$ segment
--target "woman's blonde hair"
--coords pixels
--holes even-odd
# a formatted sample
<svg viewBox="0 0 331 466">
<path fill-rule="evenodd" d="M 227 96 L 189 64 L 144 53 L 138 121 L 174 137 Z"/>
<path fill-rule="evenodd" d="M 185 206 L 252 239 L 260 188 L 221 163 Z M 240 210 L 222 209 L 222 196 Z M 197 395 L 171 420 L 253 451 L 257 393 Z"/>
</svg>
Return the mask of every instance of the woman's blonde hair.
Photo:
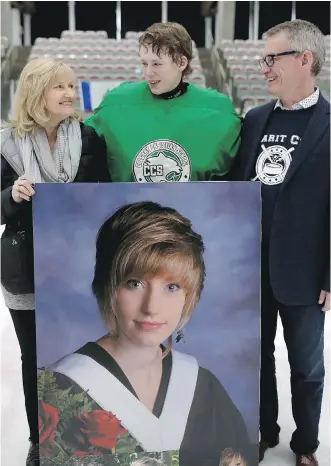
<svg viewBox="0 0 331 466">
<path fill-rule="evenodd" d="M 146 201 L 127 205 L 119 209 L 103 224 L 98 233 L 96 245 L 96 257 L 95 272 L 92 287 L 93 292 L 97 299 L 100 311 L 106 325 L 110 327 L 114 335 L 118 335 L 118 328 L 116 312 L 116 292 L 125 282 L 131 274 L 140 277 L 148 278 L 161 277 L 165 279 L 178 282 L 186 292 L 186 299 L 178 330 L 182 329 L 189 319 L 200 297 L 203 288 L 205 275 L 204 248 L 202 237 L 192 229 L 191 222 L 172 208 L 162 206 L 156 203 Z M 170 335 L 165 355 L 170 350 L 172 343 L 172 338 Z"/>
<path fill-rule="evenodd" d="M 45 127 L 50 120 L 50 116 L 46 106 L 45 93 L 56 79 L 61 75 L 66 74 L 70 74 L 75 78 L 74 73 L 70 66 L 62 61 L 51 58 L 38 58 L 30 61 L 23 69 L 19 79 L 17 90 L 15 96 L 13 116 L 7 124 L 12 127 L 18 136 L 22 137 L 27 133 L 34 132 L 40 127 Z M 78 114 L 72 117 L 79 118 Z"/>
</svg>

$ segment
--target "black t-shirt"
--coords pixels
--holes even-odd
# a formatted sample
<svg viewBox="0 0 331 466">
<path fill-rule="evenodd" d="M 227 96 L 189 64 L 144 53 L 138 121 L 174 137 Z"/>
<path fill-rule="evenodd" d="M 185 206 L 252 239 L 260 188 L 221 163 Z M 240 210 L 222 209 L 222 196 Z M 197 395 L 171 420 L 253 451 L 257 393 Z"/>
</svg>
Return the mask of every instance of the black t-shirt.
<svg viewBox="0 0 331 466">
<path fill-rule="evenodd" d="M 260 143 L 261 145 L 257 160 L 250 178 L 256 180 L 260 180 L 262 184 L 261 192 L 262 198 L 262 242 L 264 249 L 268 248 L 270 234 L 274 210 L 279 190 L 291 163 L 296 154 L 296 149 L 300 143 L 314 110 L 315 106 L 312 106 L 306 109 L 292 111 L 284 110 L 280 108 L 275 109 L 269 117 L 267 125 Z"/>
</svg>

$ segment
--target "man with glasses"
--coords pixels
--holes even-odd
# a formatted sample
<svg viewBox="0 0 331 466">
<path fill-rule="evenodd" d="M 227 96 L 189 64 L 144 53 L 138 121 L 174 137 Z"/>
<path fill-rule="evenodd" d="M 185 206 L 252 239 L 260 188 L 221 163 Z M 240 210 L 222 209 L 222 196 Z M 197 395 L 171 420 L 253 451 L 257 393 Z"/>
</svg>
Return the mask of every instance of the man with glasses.
<svg viewBox="0 0 331 466">
<path fill-rule="evenodd" d="M 295 454 L 297 466 L 318 466 L 315 453 L 319 445 L 318 434 L 324 379 L 323 341 L 325 312 L 330 309 L 330 106 L 316 85 L 316 77 L 321 72 L 325 59 L 325 38 L 317 27 L 306 21 L 296 20 L 283 23 L 271 29 L 264 35 L 265 45 L 263 58 L 259 62 L 270 93 L 276 99 L 265 105 L 249 111 L 244 120 L 241 146 L 230 178 L 234 180 L 256 180 L 261 182 L 262 204 L 261 323 L 260 439 L 260 461 L 264 459 L 265 451 L 279 444 L 278 403 L 274 351 L 274 344 L 278 313 L 281 318 L 291 371 L 292 410 L 296 428 L 289 445 Z"/>
</svg>

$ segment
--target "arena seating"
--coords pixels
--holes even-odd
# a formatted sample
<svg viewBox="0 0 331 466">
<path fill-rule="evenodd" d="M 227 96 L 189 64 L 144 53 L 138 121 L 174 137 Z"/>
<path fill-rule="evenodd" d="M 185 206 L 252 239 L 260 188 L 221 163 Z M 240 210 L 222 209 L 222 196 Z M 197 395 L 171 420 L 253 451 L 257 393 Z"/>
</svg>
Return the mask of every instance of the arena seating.
<svg viewBox="0 0 331 466">
<path fill-rule="evenodd" d="M 3 60 L 5 58 L 8 47 L 9 42 L 7 37 L 5 36 L 1 36 L 1 60 Z"/>
<path fill-rule="evenodd" d="M 143 79 L 140 61 L 138 55 L 138 39 L 142 32 L 131 31 L 126 33 L 125 38 L 120 41 L 108 37 L 107 31 L 63 31 L 60 38 L 45 38 L 39 37 L 32 48 L 29 59 L 40 57 L 57 57 L 65 61 L 72 66 L 78 79 L 77 91 L 79 91 L 81 81 L 95 81 L 107 83 L 108 90 L 124 81 L 139 81 Z M 233 98 L 235 105 L 244 116 L 250 108 L 269 102 L 271 98 L 267 91 L 267 87 L 264 77 L 260 72 L 258 60 L 263 54 L 264 41 L 260 40 L 223 40 L 220 49 L 220 55 L 227 73 L 233 84 Z M 318 78 L 318 85 L 326 98 L 330 101 L 330 36 L 325 36 L 327 48 L 326 61 L 324 68 Z M 192 63 L 193 73 L 189 76 L 188 81 L 202 87 L 207 86 L 202 69 L 197 48 L 194 42 L 194 58 Z M 78 98 L 77 106 L 81 109 L 81 103 Z M 81 93 L 77 92 L 79 98 Z"/>
<path fill-rule="evenodd" d="M 264 77 L 260 72 L 258 60 L 263 54 L 264 41 L 260 40 L 256 41 L 248 40 L 223 40 L 220 49 L 221 55 L 224 61 L 224 65 L 233 81 L 234 89 L 234 98 L 242 109 L 244 115 L 250 108 L 267 103 L 271 98 L 267 91 L 267 86 Z M 325 65 L 321 73 L 318 77 L 317 83 L 325 97 L 330 101 L 330 37 L 326 35 L 325 39 L 327 48 L 326 61 Z"/>
<path fill-rule="evenodd" d="M 124 39 L 120 41 L 108 37 L 106 31 L 63 31 L 60 38 L 37 38 L 29 56 L 29 60 L 39 57 L 56 57 L 61 59 L 70 64 L 76 74 L 79 88 L 79 81 L 107 81 L 109 84 L 108 88 L 118 85 L 119 82 L 128 81 L 132 82 L 139 81 L 143 79 L 140 60 L 138 54 L 138 44 L 139 32 L 127 32 Z M 194 43 L 194 58 L 192 62 L 193 71 L 188 80 L 198 86 L 205 87 L 205 78 L 203 74 L 196 46 Z"/>
</svg>

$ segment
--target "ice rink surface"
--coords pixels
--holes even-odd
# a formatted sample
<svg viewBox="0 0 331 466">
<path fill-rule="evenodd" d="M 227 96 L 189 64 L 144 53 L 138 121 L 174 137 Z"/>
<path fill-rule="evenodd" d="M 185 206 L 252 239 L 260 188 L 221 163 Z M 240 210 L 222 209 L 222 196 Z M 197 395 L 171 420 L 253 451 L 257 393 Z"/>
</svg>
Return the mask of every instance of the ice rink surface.
<svg viewBox="0 0 331 466">
<path fill-rule="evenodd" d="M 29 445 L 28 438 L 29 433 L 25 412 L 21 373 L 20 351 L 11 318 L 0 293 L 0 319 L 1 351 L 1 449 L 1 466 L 24 466 Z M 289 442 L 294 426 L 291 413 L 290 394 L 290 376 L 286 349 L 283 339 L 281 323 L 279 321 L 276 344 L 277 375 L 279 384 L 280 412 L 279 422 L 282 428 L 279 446 L 267 452 L 264 460 L 260 465 L 267 466 L 295 466 L 295 460 L 293 453 L 289 450 Z M 325 363 L 327 371 L 320 429 L 320 446 L 318 450 L 318 458 L 321 466 L 330 466 L 330 360 L 331 338 L 331 311 L 326 320 L 325 333 Z"/>
</svg>

